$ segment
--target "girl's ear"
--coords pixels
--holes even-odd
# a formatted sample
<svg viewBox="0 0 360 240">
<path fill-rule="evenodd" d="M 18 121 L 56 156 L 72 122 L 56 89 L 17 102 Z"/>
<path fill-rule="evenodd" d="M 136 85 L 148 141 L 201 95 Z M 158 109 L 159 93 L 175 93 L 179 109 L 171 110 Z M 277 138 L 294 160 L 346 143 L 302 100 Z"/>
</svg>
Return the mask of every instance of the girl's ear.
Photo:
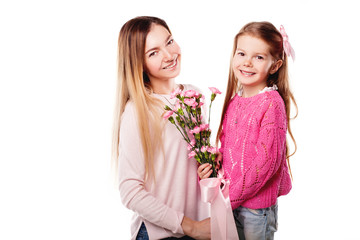
<svg viewBox="0 0 360 240">
<path fill-rule="evenodd" d="M 282 66 L 283 62 L 282 60 L 277 60 L 270 69 L 270 74 L 272 74 L 276 73 L 281 66 Z"/>
</svg>

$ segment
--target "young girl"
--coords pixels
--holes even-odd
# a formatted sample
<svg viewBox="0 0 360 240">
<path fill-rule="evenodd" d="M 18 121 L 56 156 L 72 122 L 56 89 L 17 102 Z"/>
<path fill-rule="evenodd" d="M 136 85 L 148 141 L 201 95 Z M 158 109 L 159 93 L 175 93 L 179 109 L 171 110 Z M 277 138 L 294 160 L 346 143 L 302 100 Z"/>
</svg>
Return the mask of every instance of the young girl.
<svg viewBox="0 0 360 240">
<path fill-rule="evenodd" d="M 134 211 L 131 227 L 132 239 L 170 239 L 174 237 L 186 239 L 210 239 L 210 223 L 206 204 L 201 202 L 196 170 L 197 168 L 196 161 L 189 161 L 187 145 L 175 127 L 169 122 L 162 119 L 165 105 L 174 104 L 176 99 L 170 99 L 170 94 L 177 86 L 184 90 L 193 89 L 192 85 L 177 85 L 173 79 L 180 73 L 181 52 L 167 25 L 163 20 L 153 17 L 137 17 L 126 22 L 120 32 L 118 43 L 118 81 L 114 127 L 113 146 L 113 157 L 119 170 L 119 188 L 122 201 L 125 206 Z"/>
<path fill-rule="evenodd" d="M 287 66 L 287 50 L 290 46 L 284 33 L 284 37 L 270 22 L 253 22 L 244 26 L 235 37 L 227 90 L 223 110 L 220 127 L 217 136 L 217 141 L 221 140 L 221 149 L 225 178 L 230 179 L 230 197 L 234 215 L 240 239 L 273 239 L 274 233 L 277 229 L 277 198 L 282 195 L 286 195 L 291 190 L 291 180 L 288 165 L 289 156 L 286 138 L 287 131 L 297 147 L 289 125 L 291 100 L 297 108 L 293 95 L 290 91 Z M 210 171 L 208 166 L 204 164 L 199 167 L 198 171 L 200 178 L 207 177 Z"/>
</svg>

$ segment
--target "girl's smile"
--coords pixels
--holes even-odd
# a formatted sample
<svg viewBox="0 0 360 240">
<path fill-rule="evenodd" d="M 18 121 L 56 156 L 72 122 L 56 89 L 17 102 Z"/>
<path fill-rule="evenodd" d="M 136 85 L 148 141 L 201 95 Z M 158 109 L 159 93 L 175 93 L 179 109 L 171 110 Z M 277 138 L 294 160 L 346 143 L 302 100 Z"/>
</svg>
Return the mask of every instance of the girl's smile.
<svg viewBox="0 0 360 240">
<path fill-rule="evenodd" d="M 268 86 L 266 82 L 270 74 L 275 73 L 280 65 L 278 67 L 278 64 L 273 57 L 270 52 L 270 46 L 266 42 L 259 38 L 248 35 L 243 35 L 238 37 L 237 42 L 236 49 L 235 53 L 233 57 L 232 66 L 234 74 L 241 84 L 242 87 L 246 96 L 251 96 L 256 94 L 265 87 Z"/>
</svg>

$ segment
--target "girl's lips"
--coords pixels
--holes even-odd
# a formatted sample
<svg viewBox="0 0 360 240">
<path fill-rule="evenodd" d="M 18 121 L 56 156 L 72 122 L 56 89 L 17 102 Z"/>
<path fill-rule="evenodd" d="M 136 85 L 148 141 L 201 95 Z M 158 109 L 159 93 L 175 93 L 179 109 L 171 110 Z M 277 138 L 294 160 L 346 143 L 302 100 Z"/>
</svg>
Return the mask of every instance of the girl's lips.
<svg viewBox="0 0 360 240">
<path fill-rule="evenodd" d="M 173 60 L 173 62 L 167 66 L 162 69 L 164 69 L 168 70 L 169 69 L 175 68 L 177 65 L 178 60 L 177 57 Z"/>
<path fill-rule="evenodd" d="M 253 72 L 250 72 L 242 70 L 239 71 L 243 74 L 241 75 L 248 76 L 252 76 L 256 73 Z"/>
</svg>

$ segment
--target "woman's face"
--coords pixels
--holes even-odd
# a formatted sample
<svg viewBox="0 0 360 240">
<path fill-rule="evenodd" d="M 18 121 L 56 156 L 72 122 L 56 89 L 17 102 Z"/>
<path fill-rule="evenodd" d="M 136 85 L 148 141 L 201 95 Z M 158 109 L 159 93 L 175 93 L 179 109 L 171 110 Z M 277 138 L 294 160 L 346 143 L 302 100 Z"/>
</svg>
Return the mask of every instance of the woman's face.
<svg viewBox="0 0 360 240">
<path fill-rule="evenodd" d="M 166 81 L 170 79 L 175 78 L 180 72 L 180 68 L 181 52 L 180 48 L 173 38 L 171 34 L 162 25 L 153 24 L 150 31 L 146 37 L 145 52 L 145 64 L 144 68 L 151 81 Z"/>
</svg>

